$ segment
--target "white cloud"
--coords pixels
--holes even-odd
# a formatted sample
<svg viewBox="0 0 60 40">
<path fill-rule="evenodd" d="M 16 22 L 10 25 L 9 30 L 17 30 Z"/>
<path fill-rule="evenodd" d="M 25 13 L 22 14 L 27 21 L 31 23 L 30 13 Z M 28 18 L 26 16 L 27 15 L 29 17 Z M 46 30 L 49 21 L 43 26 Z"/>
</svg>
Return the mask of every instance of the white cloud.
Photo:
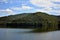
<svg viewBox="0 0 60 40">
<path fill-rule="evenodd" d="M 20 10 L 22 8 L 18 7 L 13 7 L 10 9 L 15 10 Z"/>
<path fill-rule="evenodd" d="M 33 9 L 33 7 L 22 5 L 22 7 L 13 7 L 10 9 L 15 10 L 19 10 L 17 11 L 22 10 L 28 10 Z"/>
<path fill-rule="evenodd" d="M 29 6 L 28 6 L 22 6 L 23 11 L 24 10 L 28 10 L 33 8 Z"/>
<path fill-rule="evenodd" d="M 40 7 L 51 7 L 51 6 L 57 6 L 56 4 L 53 3 L 53 2 L 60 2 L 60 0 L 39 0 L 37 1 L 37 0 L 30 0 L 30 2 L 34 5 L 36 5 L 36 6 L 40 6 Z M 52 2 L 52 1 L 54 1 Z"/>
<path fill-rule="evenodd" d="M 49 9 L 38 9 L 35 11 L 42 12 L 49 13 L 51 9 L 47 10 Z"/>
<path fill-rule="evenodd" d="M 50 8 L 46 9 L 48 8 L 44 9 L 37 9 L 36 11 L 40 12 L 44 12 L 49 14 L 56 15 L 60 15 L 60 10 L 53 10 Z M 53 13 L 54 14 L 52 14 L 52 13 Z"/>
<path fill-rule="evenodd" d="M 7 14 L 13 15 L 15 13 L 10 9 L 6 9 L 4 10 L 0 10 L 0 13 L 9 13 Z"/>
<path fill-rule="evenodd" d="M 49 7 L 53 5 L 49 0 L 30 0 L 31 3 L 37 6 L 42 7 Z"/>
<path fill-rule="evenodd" d="M 56 2 L 60 2 L 60 0 L 50 0 Z"/>
<path fill-rule="evenodd" d="M 34 5 L 39 7 L 45 7 L 43 9 L 39 9 L 37 11 L 40 11 L 40 12 L 46 12 L 47 13 L 53 12 L 56 13 L 60 15 L 60 9 L 59 8 L 60 8 L 60 5 L 59 4 L 54 4 L 53 2 L 60 2 L 60 0 L 30 0 L 30 1 Z M 53 7 L 53 8 L 50 7 Z M 55 8 L 53 9 L 53 8 Z"/>
</svg>

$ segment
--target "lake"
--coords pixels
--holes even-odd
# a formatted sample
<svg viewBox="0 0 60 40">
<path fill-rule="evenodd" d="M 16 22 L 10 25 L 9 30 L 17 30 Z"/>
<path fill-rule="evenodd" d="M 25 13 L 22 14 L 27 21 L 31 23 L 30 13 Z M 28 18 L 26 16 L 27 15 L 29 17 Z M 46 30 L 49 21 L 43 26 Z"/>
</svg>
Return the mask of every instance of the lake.
<svg viewBox="0 0 60 40">
<path fill-rule="evenodd" d="M 0 31 L 0 40 L 60 40 L 60 31 L 49 32 L 41 33 L 29 33 L 27 32 L 34 30 L 32 29 L 7 29 L 9 28 L 5 29 L 1 28 Z"/>
</svg>

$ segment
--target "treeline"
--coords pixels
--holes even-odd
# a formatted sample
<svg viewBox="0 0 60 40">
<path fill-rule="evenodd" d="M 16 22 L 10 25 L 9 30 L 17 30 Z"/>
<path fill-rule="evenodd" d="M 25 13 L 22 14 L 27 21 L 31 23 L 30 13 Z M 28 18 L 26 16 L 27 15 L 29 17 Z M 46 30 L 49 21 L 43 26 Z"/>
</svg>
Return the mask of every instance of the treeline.
<svg viewBox="0 0 60 40">
<path fill-rule="evenodd" d="M 40 23 L 8 23 L 4 24 L 0 24 L 3 25 L 8 28 L 10 27 L 11 28 L 41 28 L 42 26 L 42 24 Z"/>
</svg>

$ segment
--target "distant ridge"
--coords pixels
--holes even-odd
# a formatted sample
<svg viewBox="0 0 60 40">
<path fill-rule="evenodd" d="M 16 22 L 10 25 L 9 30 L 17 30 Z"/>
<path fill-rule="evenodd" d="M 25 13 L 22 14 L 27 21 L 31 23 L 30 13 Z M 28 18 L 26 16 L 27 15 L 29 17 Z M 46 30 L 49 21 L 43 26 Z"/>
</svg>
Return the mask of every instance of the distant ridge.
<svg viewBox="0 0 60 40">
<path fill-rule="evenodd" d="M 3 17 L 0 17 L 0 24 L 4 24 L 4 26 L 7 26 L 7 24 L 11 23 L 9 24 L 15 23 L 20 24 L 18 23 L 22 24 L 21 23 L 23 24 L 24 23 L 28 25 L 28 22 L 30 26 L 30 23 L 36 26 L 40 25 L 40 28 L 42 24 L 42 28 L 48 28 L 53 29 L 57 29 L 58 27 L 57 28 L 58 22 L 58 18 L 54 16 L 50 15 L 46 13 L 41 12 L 37 12 L 35 13 L 25 13 L 16 15 L 12 15 Z M 16 27 L 17 27 L 17 26 L 16 25 Z M 19 27 L 20 29 L 20 26 Z M 38 27 L 37 26 L 37 28 L 38 28 Z"/>
</svg>

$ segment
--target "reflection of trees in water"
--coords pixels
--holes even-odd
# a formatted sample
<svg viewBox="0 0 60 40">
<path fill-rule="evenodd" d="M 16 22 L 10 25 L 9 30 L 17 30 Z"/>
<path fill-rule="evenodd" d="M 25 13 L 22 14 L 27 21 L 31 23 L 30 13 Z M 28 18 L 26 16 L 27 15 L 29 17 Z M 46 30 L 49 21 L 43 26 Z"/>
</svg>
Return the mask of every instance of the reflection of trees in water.
<svg viewBox="0 0 60 40">
<path fill-rule="evenodd" d="M 44 25 L 44 22 L 43 24 L 41 23 L 8 23 L 0 24 L 0 28 L 45 28 L 48 30 L 53 29 L 52 24 L 51 23 L 46 21 L 45 23 L 48 25 Z M 58 23 L 58 28 L 60 31 L 60 20 Z M 44 26 L 45 26 L 46 27 L 44 27 Z"/>
<path fill-rule="evenodd" d="M 58 23 L 58 28 L 60 31 L 60 20 Z"/>
<path fill-rule="evenodd" d="M 18 28 L 38 28 L 42 27 L 42 24 L 40 23 L 7 23 L 6 26 L 11 26 L 15 28 L 15 27 Z"/>
<path fill-rule="evenodd" d="M 7 23 L 6 26 L 12 26 L 13 28 L 17 27 L 15 28 L 37 28 L 40 27 L 38 28 L 42 27 L 42 24 L 40 23 Z"/>
</svg>

